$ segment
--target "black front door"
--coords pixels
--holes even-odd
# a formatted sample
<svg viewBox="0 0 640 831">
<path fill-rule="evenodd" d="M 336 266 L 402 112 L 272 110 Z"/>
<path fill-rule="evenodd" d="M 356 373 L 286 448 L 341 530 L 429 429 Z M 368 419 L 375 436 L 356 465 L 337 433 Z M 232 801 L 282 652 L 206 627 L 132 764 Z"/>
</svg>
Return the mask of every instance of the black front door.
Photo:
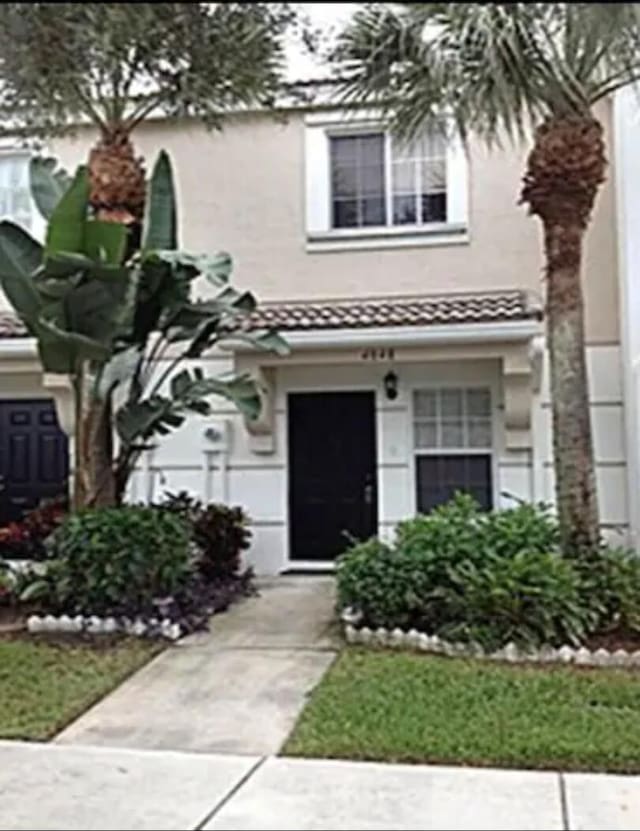
<svg viewBox="0 0 640 831">
<path fill-rule="evenodd" d="M 377 532 L 375 401 L 373 392 L 292 393 L 288 398 L 290 555 L 291 560 L 321 561 L 332 560 L 349 545 L 349 538 L 366 539 Z"/>
<path fill-rule="evenodd" d="M 46 400 L 11 400 L 0 402 L 0 525 L 20 519 L 25 512 L 37 506 L 42 499 L 55 497 L 67 494 L 68 461 L 67 437 L 59 428 L 53 402 Z"/>
</svg>

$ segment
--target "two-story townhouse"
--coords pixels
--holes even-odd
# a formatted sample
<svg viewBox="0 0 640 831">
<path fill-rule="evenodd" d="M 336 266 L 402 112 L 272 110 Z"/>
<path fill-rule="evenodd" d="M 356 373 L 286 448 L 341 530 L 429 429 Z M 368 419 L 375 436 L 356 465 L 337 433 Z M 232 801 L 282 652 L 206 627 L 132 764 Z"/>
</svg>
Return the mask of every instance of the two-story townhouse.
<svg viewBox="0 0 640 831">
<path fill-rule="evenodd" d="M 166 490 L 188 489 L 204 498 L 243 505 L 253 519 L 254 543 L 248 557 L 259 573 L 327 567 L 352 537 L 391 533 L 396 521 L 445 501 L 457 489 L 469 490 L 484 506 L 507 506 L 514 500 L 553 501 L 550 411 L 542 309 L 544 290 L 539 227 L 516 203 L 526 150 L 509 146 L 491 152 L 472 139 L 467 149 L 424 135 L 405 145 L 393 138 L 372 111 L 341 111 L 327 101 L 325 88 L 309 86 L 311 101 L 288 109 L 285 121 L 260 112 L 229 117 L 223 132 L 208 132 L 195 122 L 150 120 L 137 131 L 136 145 L 149 162 L 162 147 L 170 153 L 178 176 L 182 245 L 195 252 L 225 249 L 233 255 L 235 284 L 254 291 L 262 302 L 257 321 L 278 327 L 292 346 L 289 357 L 253 352 L 240 345 L 201 361 L 210 373 L 232 368 L 251 371 L 264 388 L 260 421 L 248 425 L 232 408 L 220 402 L 213 418 L 194 417 L 147 454 L 130 487 L 132 500 L 153 500 Z M 585 273 L 586 333 L 602 530 L 616 541 L 627 542 L 636 514 L 629 501 L 629 483 L 637 480 L 636 443 L 627 461 L 628 434 L 634 435 L 635 407 L 625 407 L 632 388 L 631 358 L 640 353 L 628 316 L 640 297 L 629 289 L 640 265 L 632 231 L 640 205 L 634 206 L 633 144 L 639 131 L 631 113 L 635 103 L 627 96 L 601 109 L 612 157 L 611 174 L 600 196 L 587 240 Z M 0 438 L 0 523 L 59 488 L 67 472 L 67 441 L 55 423 L 55 413 L 31 344 L 8 311 L 0 316 Z M 36 229 L 38 224 L 26 185 L 27 157 L 8 148 L 0 153 L 0 212 Z M 87 132 L 50 147 L 68 168 L 85 159 L 93 137 Z"/>
</svg>

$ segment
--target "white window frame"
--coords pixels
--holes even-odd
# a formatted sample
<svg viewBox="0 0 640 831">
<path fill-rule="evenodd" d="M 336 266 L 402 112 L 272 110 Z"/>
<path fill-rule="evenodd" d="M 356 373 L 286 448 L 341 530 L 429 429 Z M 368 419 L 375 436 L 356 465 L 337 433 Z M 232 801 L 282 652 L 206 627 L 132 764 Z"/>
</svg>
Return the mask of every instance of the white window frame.
<svg viewBox="0 0 640 831">
<path fill-rule="evenodd" d="M 391 133 L 374 113 L 349 113 L 309 113 L 305 119 L 305 194 L 307 251 L 339 250 L 361 248 L 400 247 L 422 245 L 468 243 L 468 162 L 460 138 L 454 138 L 449 141 L 446 149 L 447 221 L 421 224 L 371 226 L 352 228 L 333 228 L 331 220 L 331 185 L 330 138 L 334 136 L 348 136 L 360 133 L 383 132 L 385 137 L 385 181 L 387 218 L 392 217 L 391 158 Z"/>
<path fill-rule="evenodd" d="M 492 505 L 495 510 L 500 504 L 499 461 L 499 391 L 497 383 L 490 379 L 480 379 L 476 381 L 451 379 L 447 380 L 440 379 L 415 383 L 408 390 L 408 434 L 407 438 L 409 451 L 410 483 L 410 503 L 413 515 L 418 513 L 417 496 L 417 458 L 425 456 L 458 455 L 462 456 L 477 455 L 490 455 Z M 446 389 L 476 389 L 482 388 L 488 390 L 490 395 L 490 408 L 492 444 L 490 448 L 449 448 L 445 447 L 423 448 L 415 448 L 414 425 L 416 417 L 414 392 L 435 391 Z"/>
<path fill-rule="evenodd" d="M 40 212 L 32 196 L 30 194 L 31 210 L 31 223 L 30 228 L 24 228 L 24 230 L 37 240 L 43 242 L 46 228 L 46 221 Z M 19 158 L 24 158 L 28 162 L 32 154 L 29 149 L 11 144 L 0 144 L 0 161 L 10 157 Z M 12 216 L 4 215 L 0 215 L 0 220 L 16 221 Z"/>
</svg>

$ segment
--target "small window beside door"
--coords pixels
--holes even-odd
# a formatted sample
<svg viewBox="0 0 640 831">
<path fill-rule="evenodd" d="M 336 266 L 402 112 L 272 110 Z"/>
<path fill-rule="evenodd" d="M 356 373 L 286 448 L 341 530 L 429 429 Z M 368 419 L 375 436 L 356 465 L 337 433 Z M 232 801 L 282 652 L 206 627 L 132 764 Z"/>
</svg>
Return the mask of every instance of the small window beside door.
<svg viewBox="0 0 640 831">
<path fill-rule="evenodd" d="M 457 491 L 467 492 L 475 498 L 484 509 L 491 509 L 493 501 L 492 464 L 493 442 L 493 427 L 490 389 L 485 387 L 448 387 L 416 390 L 413 395 L 413 437 L 416 477 L 416 507 L 419 512 L 428 512 L 433 508 L 450 500 Z"/>
</svg>

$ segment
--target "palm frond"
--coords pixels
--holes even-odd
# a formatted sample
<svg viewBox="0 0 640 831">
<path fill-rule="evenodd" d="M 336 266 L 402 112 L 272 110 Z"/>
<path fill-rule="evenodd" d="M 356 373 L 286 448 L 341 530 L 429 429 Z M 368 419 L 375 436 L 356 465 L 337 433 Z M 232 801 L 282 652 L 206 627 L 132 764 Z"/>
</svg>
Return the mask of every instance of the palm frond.
<svg viewBox="0 0 640 831">
<path fill-rule="evenodd" d="M 569 3 L 414 3 L 392 4 L 363 4 L 339 39 L 332 57 L 338 71 L 343 101 L 373 104 L 381 108 L 397 131 L 406 138 L 421 130 L 442 124 L 443 114 L 448 114 L 463 138 L 470 130 L 492 143 L 504 135 L 513 139 L 523 137 L 531 123 L 553 116 L 586 115 L 600 98 L 623 85 L 633 83 L 640 75 L 640 16 L 634 3 Z"/>
</svg>

